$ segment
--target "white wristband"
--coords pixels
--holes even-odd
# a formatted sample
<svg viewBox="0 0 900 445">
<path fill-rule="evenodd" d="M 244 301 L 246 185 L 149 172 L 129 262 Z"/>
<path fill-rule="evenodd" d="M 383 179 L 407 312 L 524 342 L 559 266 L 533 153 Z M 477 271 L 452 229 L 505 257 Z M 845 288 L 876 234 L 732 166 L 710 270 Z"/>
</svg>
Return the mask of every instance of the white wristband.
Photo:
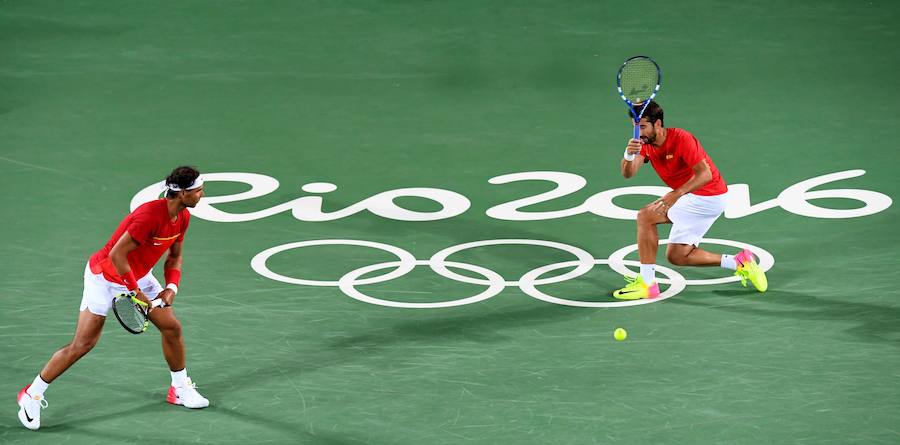
<svg viewBox="0 0 900 445">
<path fill-rule="evenodd" d="M 624 155 L 624 159 L 629 162 L 634 161 L 634 160 L 636 156 L 635 154 L 631 154 L 626 151 L 625 151 Z"/>
<path fill-rule="evenodd" d="M 176 295 L 178 292 L 178 287 L 176 284 L 172 283 L 168 283 L 166 286 L 166 289 L 171 289 Z"/>
</svg>

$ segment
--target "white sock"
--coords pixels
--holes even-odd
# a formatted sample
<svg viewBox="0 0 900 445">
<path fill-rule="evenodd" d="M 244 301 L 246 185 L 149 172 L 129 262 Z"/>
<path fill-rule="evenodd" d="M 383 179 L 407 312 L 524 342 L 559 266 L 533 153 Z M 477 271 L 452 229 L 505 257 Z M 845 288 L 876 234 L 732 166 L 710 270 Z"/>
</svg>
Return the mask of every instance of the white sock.
<svg viewBox="0 0 900 445">
<path fill-rule="evenodd" d="M 34 380 L 29 388 L 27 392 L 28 393 L 33 396 L 38 395 L 42 396 L 50 384 L 44 381 L 39 374 Z"/>
<path fill-rule="evenodd" d="M 655 281 L 655 264 L 640 264 L 640 272 L 644 282 L 648 285 L 652 285 Z"/>
<path fill-rule="evenodd" d="M 733 270 L 736 270 L 737 266 L 736 261 L 733 255 L 721 254 L 721 260 L 720 264 L 722 268 Z"/>
<path fill-rule="evenodd" d="M 170 371 L 172 380 L 172 386 L 179 387 L 183 386 L 185 381 L 187 378 L 186 368 L 179 371 Z"/>
</svg>

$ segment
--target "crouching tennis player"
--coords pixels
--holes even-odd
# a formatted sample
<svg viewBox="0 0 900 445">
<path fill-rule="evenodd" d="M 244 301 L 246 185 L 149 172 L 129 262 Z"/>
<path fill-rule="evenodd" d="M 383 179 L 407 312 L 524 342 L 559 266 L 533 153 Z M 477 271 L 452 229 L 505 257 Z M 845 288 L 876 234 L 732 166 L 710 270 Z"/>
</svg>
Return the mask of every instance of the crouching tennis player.
<svg viewBox="0 0 900 445">
<path fill-rule="evenodd" d="M 655 274 L 655 268 L 659 239 L 657 225 L 672 224 L 666 254 L 668 262 L 677 266 L 717 266 L 734 271 L 745 287 L 748 280 L 760 293 L 767 290 L 767 279 L 750 250 L 744 250 L 734 255 L 713 253 L 698 247 L 702 238 L 725 209 L 727 186 L 716 167 L 697 139 L 685 129 L 664 127 L 664 110 L 655 102 L 650 102 L 640 122 L 640 139 L 629 139 L 621 166 L 621 172 L 626 179 L 634 176 L 645 162 L 651 165 L 665 184 L 672 188 L 671 192 L 641 209 L 637 217 L 637 231 L 640 272 L 635 278 L 626 278 L 627 286 L 612 293 L 614 297 L 625 300 L 650 299 L 658 297 L 660 293 Z"/>
</svg>

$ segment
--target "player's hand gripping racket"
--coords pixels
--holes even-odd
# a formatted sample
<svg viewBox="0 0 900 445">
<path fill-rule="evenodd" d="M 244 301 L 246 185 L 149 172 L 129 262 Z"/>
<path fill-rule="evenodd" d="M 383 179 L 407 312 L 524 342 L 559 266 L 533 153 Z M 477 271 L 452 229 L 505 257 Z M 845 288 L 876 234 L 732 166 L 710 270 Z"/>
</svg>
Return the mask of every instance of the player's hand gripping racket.
<svg viewBox="0 0 900 445">
<path fill-rule="evenodd" d="M 133 334 L 139 334 L 145 332 L 149 326 L 148 318 L 149 310 L 158 307 L 165 307 L 166 305 L 160 297 L 152 301 L 150 307 L 144 302 L 136 298 L 134 292 L 120 294 L 114 299 L 113 306 L 113 310 L 116 317 L 122 326 L 129 332 Z"/>
<path fill-rule="evenodd" d="M 640 132 L 639 123 L 645 110 L 651 101 L 658 94 L 661 83 L 661 74 L 658 64 L 648 56 L 636 56 L 628 59 L 624 62 L 618 71 L 617 78 L 618 92 L 629 108 L 634 119 L 634 139 L 640 139 Z"/>
</svg>

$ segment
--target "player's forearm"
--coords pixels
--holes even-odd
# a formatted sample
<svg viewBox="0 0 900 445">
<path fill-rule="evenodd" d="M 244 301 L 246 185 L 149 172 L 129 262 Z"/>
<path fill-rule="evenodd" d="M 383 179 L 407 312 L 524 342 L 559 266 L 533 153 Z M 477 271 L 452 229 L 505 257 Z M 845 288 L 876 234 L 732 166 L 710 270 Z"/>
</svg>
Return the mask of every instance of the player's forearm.
<svg viewBox="0 0 900 445">
<path fill-rule="evenodd" d="M 131 271 L 130 265 L 127 259 L 127 253 L 117 249 L 113 249 L 110 253 L 109 257 L 116 271 L 120 276 L 124 276 Z"/>
<path fill-rule="evenodd" d="M 119 249 L 113 248 L 110 253 L 110 259 L 117 273 L 124 283 L 127 289 L 132 290 L 137 289 L 137 277 L 134 276 L 127 258 L 127 253 Z"/>
<path fill-rule="evenodd" d="M 688 193 L 690 193 L 706 185 L 712 178 L 711 172 L 707 170 L 702 172 L 694 174 L 687 182 L 674 191 L 682 196 Z"/>
<path fill-rule="evenodd" d="M 627 179 L 633 177 L 636 173 L 640 164 L 637 163 L 637 159 L 630 161 L 623 159 L 621 162 L 621 170 L 623 177 Z"/>
<path fill-rule="evenodd" d="M 175 269 L 180 271 L 182 267 L 182 255 L 173 256 L 175 255 L 168 255 L 165 261 L 164 266 L 164 270 Z"/>
</svg>

